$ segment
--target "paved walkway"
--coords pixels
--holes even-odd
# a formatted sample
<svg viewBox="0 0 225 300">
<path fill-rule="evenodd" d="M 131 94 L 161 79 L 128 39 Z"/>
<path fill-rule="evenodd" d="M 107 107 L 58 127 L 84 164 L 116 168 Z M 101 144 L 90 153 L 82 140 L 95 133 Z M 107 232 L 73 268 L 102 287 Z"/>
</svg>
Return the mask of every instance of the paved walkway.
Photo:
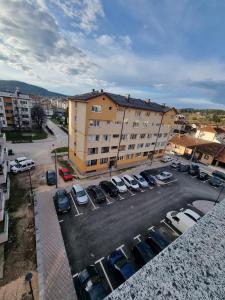
<svg viewBox="0 0 225 300">
<path fill-rule="evenodd" d="M 77 300 L 76 296 L 69 264 L 61 232 L 61 230 L 56 213 L 51 193 L 36 193 L 35 204 L 35 223 L 36 233 L 37 259 L 39 282 L 40 300 Z"/>
</svg>

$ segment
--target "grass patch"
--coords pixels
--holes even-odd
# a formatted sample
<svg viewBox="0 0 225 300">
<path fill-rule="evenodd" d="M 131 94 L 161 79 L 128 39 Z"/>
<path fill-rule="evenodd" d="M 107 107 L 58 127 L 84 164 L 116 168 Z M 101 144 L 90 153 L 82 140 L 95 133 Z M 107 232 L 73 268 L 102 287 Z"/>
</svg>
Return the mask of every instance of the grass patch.
<svg viewBox="0 0 225 300">
<path fill-rule="evenodd" d="M 59 153 L 68 152 L 68 147 L 58 147 L 60 148 L 56 148 L 51 151 L 51 153 L 54 153 L 56 150 L 56 153 Z"/>
<path fill-rule="evenodd" d="M 22 131 L 5 131 L 6 139 L 7 141 L 18 142 L 16 141 L 21 142 L 23 141 L 28 142 L 32 142 L 32 140 L 46 139 L 48 135 L 44 130 L 41 131 L 34 129 L 33 130 L 29 132 L 29 131 L 24 132 Z"/>
<path fill-rule="evenodd" d="M 21 186 L 18 181 L 16 177 L 17 176 L 10 175 L 10 199 L 6 202 L 8 206 L 9 213 L 11 213 L 17 211 L 24 203 L 24 198 L 27 192 L 25 188 Z"/>
<path fill-rule="evenodd" d="M 56 124 L 59 125 L 63 124 L 63 120 L 59 117 L 53 116 L 53 118 L 52 116 L 50 120 Z"/>
</svg>

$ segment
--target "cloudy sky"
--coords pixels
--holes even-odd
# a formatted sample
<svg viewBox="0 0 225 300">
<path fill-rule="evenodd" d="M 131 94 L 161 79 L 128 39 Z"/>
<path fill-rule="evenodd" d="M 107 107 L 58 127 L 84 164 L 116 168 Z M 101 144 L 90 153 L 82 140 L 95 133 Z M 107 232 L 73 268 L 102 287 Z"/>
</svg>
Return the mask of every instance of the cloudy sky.
<svg viewBox="0 0 225 300">
<path fill-rule="evenodd" d="M 178 107 L 196 107 L 225 108 L 225 1 L 195 0 L 88 0 L 0 0 L 0 79 L 6 79 L 19 80 L 38 85 L 51 90 L 71 95 L 89 91 L 93 88 L 98 89 L 102 88 L 108 91 L 124 94 L 130 93 L 133 97 L 150 98 L 160 103 L 164 103 Z"/>
</svg>

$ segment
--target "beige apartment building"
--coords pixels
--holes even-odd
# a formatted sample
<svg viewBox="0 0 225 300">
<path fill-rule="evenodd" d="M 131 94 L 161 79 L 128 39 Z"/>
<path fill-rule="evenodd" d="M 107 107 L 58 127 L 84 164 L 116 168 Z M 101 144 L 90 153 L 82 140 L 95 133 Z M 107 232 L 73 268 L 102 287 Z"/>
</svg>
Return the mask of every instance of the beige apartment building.
<svg viewBox="0 0 225 300">
<path fill-rule="evenodd" d="M 176 109 L 154 103 L 150 100 L 142 100 L 101 91 L 93 91 L 93 92 L 74 96 L 69 98 L 69 158 L 75 165 L 81 174 L 100 171 L 106 169 L 110 166 L 119 167 L 135 164 L 149 160 L 154 156 L 162 156 L 169 140 L 173 134 L 174 124 L 176 113 Z"/>
</svg>

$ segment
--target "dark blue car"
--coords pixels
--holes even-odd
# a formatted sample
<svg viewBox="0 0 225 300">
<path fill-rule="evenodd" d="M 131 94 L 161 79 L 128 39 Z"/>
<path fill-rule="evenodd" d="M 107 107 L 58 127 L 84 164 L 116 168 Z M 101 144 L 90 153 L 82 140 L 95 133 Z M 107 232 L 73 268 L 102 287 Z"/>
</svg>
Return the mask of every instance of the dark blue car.
<svg viewBox="0 0 225 300">
<path fill-rule="evenodd" d="M 120 274 L 123 280 L 124 281 L 131 277 L 135 272 L 134 268 L 133 267 L 122 252 L 121 250 L 116 250 L 112 252 L 110 256 L 108 256 L 108 261 L 111 266 Z"/>
<path fill-rule="evenodd" d="M 105 298 L 107 294 L 102 282 L 101 279 L 100 275 L 94 265 L 92 265 L 88 266 L 78 274 L 78 279 L 77 292 L 79 299 L 90 300 L 101 300 Z"/>
<path fill-rule="evenodd" d="M 154 177 L 155 176 L 152 176 L 149 170 L 145 170 L 144 172 L 143 170 L 140 174 L 148 183 L 148 184 L 153 186 L 156 185 L 156 181 Z"/>
<path fill-rule="evenodd" d="M 63 189 L 58 189 L 60 190 L 57 190 L 53 199 L 54 199 L 56 209 L 58 213 L 60 213 L 69 212 L 71 209 L 69 197 L 67 191 Z"/>
<path fill-rule="evenodd" d="M 154 249 L 150 247 L 147 243 L 142 241 L 143 242 L 140 242 L 133 247 L 132 252 L 138 265 L 141 267 L 144 265 L 154 257 L 157 253 Z"/>
</svg>

